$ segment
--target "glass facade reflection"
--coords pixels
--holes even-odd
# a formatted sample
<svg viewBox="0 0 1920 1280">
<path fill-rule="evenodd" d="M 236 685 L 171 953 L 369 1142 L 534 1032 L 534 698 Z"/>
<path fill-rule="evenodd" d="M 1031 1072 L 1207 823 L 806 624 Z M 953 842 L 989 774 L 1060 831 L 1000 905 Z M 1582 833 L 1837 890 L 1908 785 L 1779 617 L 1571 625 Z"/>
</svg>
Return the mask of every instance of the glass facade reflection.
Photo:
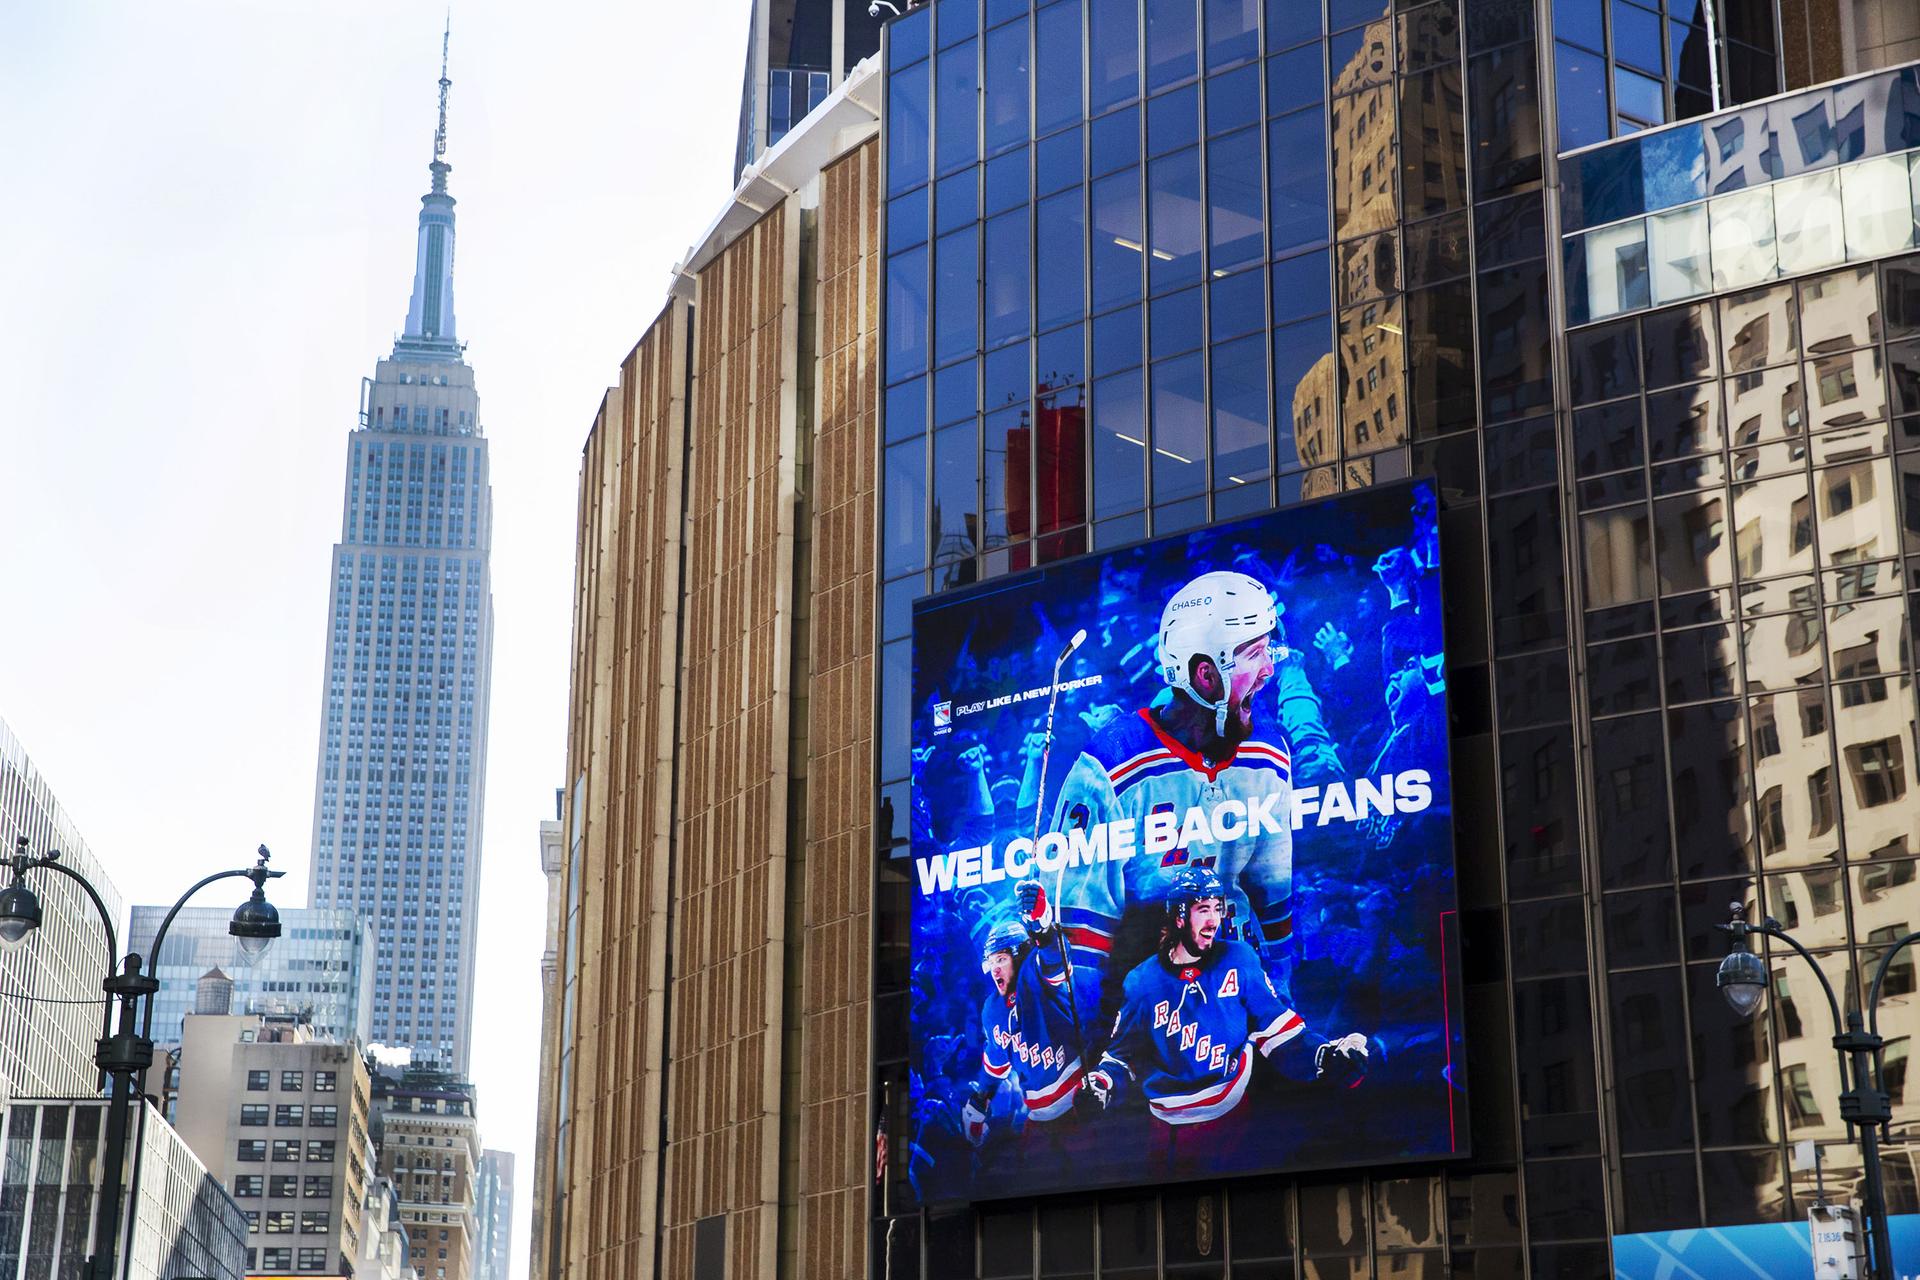
<svg viewBox="0 0 1920 1280">
<path fill-rule="evenodd" d="M 1435 477 L 1441 496 L 1474 1157 L 1453 1166 L 1175 1187 L 972 1208 L 916 1205 L 908 1157 L 892 1161 L 872 1270 L 897 1276 L 1601 1276 L 1617 1233 L 1802 1217 L 1813 1188 L 1788 1158 L 1794 1142 L 1822 1142 L 1829 1193 L 1860 1176 L 1839 1119 L 1826 1013 L 1803 965 L 1774 956 L 1775 992 L 1759 1019 L 1736 1021 L 1713 987 L 1728 902 L 1757 902 L 1796 932 L 1857 1004 L 1864 967 L 1920 915 L 1911 616 L 1920 564 L 1920 259 L 1891 174 L 1907 162 L 1911 67 L 1561 156 L 1573 143 L 1705 112 L 1713 87 L 1693 14 L 1647 6 L 1468 0 L 1392 6 L 1355 0 L 934 0 L 887 25 L 881 459 L 875 1099 L 904 1100 L 912 599 L 1096 549 L 1413 474 Z M 1727 9 L 1719 71 L 1753 54 L 1737 103 L 1772 94 L 1773 31 Z M 1887 1158 L 1896 1211 L 1913 1211 L 1918 1151 L 1897 1141 Z M 1901 1041 L 1888 1050 L 1898 1127 L 1920 1117 Z M 940 1114 L 892 1115 L 895 1152 Z M 1584 75 L 1604 105 L 1589 124 L 1567 90 Z M 1890 981 L 1903 1008 L 1914 984 L 1910 965 Z"/>
</svg>

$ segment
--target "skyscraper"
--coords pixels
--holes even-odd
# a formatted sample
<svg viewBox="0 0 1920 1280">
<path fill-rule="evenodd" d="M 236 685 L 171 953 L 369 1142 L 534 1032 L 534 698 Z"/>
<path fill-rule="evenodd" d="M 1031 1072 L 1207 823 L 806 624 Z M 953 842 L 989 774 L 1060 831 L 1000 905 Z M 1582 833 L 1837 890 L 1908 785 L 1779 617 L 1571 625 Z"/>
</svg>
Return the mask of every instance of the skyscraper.
<svg viewBox="0 0 1920 1280">
<path fill-rule="evenodd" d="M 447 189 L 445 45 L 429 192 L 422 197 L 414 279 L 404 332 L 362 388 L 358 425 L 350 434 L 341 537 L 333 550 L 322 731 L 317 771 L 309 906 L 347 908 L 373 920 L 376 938 L 372 1038 L 464 1072 L 468 1055 L 493 621 L 489 570 L 491 495 L 474 378 L 456 334 L 453 287 L 455 201 Z"/>
</svg>

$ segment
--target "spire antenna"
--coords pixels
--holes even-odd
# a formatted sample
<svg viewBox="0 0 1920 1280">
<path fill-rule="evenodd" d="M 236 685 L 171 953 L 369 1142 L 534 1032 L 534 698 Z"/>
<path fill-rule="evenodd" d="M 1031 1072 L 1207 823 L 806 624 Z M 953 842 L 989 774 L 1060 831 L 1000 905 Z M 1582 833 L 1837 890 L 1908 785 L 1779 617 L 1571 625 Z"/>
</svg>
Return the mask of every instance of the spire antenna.
<svg viewBox="0 0 1920 1280">
<path fill-rule="evenodd" d="M 441 74 L 438 81 L 439 99 L 439 112 L 434 141 L 434 158 L 436 162 L 443 159 L 446 149 L 446 122 L 448 95 L 451 83 L 447 75 L 448 55 L 450 40 L 450 12 L 449 8 L 443 33 L 443 53 Z"/>
</svg>

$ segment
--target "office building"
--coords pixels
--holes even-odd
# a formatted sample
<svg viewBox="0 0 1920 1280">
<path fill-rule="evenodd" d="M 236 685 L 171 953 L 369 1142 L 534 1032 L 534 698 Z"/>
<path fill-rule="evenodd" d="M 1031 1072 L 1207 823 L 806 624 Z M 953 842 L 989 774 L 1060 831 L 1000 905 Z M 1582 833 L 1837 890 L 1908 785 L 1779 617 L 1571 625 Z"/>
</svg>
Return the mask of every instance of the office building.
<svg viewBox="0 0 1920 1280">
<path fill-rule="evenodd" d="M 95 1092 L 100 1079 L 94 1064 L 94 1045 L 101 1032 L 101 1010 L 84 1002 L 96 1000 L 111 964 L 102 919 L 79 885 L 56 873 L 36 872 L 29 881 L 43 906 L 42 924 L 22 947 L 0 950 L 0 986 L 9 991 L 34 994 L 43 1003 L 0 999 L 0 1096 L 76 1096 Z M 11 857 L 23 837 L 30 857 L 59 851 L 62 860 L 94 885 L 118 930 L 122 906 L 120 896 L 9 725 L 0 719 L 0 840 Z"/>
<path fill-rule="evenodd" d="M 483 1152 L 476 1183 L 475 1212 L 476 1241 L 474 1274 L 475 1280 L 511 1280 L 511 1262 L 513 1250 L 514 1158 L 513 1153 L 488 1149 Z"/>
<path fill-rule="evenodd" d="M 221 1012 L 297 1014 L 310 1022 L 314 1039 L 344 1044 L 367 1044 L 371 1033 L 374 942 L 368 922 L 348 910 L 291 908 L 281 911 L 282 935 L 261 956 L 250 961 L 243 957 L 227 929 L 232 911 L 214 907 L 186 907 L 169 926 L 164 952 L 149 968 L 163 983 L 154 1001 L 153 1035 L 157 1044 L 179 1044 L 183 1017 L 196 1011 L 200 980 L 211 970 L 218 970 L 228 985 L 228 1000 Z M 130 911 L 129 946 L 144 957 L 152 954 L 151 941 L 168 908 L 136 904 Z"/>
<path fill-rule="evenodd" d="M 369 1079 L 356 1046 L 313 1039 L 310 1026 L 287 1015 L 188 1014 L 180 1047 L 176 1124 L 182 1138 L 243 1209 L 248 1272 L 259 1274 L 347 1274 L 362 1251 L 361 1213 L 369 1161 Z"/>
<path fill-rule="evenodd" d="M 1779 917 L 1855 1008 L 1870 964 L 1920 919 L 1911 576 L 1920 569 L 1920 64 L 1885 65 L 1891 7 L 1557 3 L 1255 4 L 1231 0 L 935 0 L 888 22 L 878 63 L 837 88 L 741 181 L 602 403 L 583 450 L 557 1047 L 534 1275 L 1003 1276 L 1458 1275 L 1592 1280 L 1652 1247 L 1718 1248 L 1727 1231 L 1802 1223 L 1817 1195 L 1857 1196 L 1861 1168 L 1840 1119 L 1825 997 L 1801 960 L 1775 947 L 1763 1013 L 1738 1019 L 1715 986 L 1730 901 Z M 915 1169 L 929 1150 L 959 1151 L 959 1100 L 911 1108 L 914 878 L 913 602 L 1070 558 L 1414 477 L 1436 492 L 1463 985 L 1464 1157 L 958 1204 L 920 1202 Z M 1916 1213 L 1911 952 L 1889 974 L 1881 1010 L 1894 1121 L 1884 1160 L 1892 1213 Z M 876 1128 L 890 1157 L 872 1191 Z"/>
<path fill-rule="evenodd" d="M 94 1208 L 100 1178 L 107 1103 L 88 1099 L 18 1099 L 5 1107 L 5 1148 L 9 1154 L 0 1177 L 0 1275 L 77 1277 L 91 1252 Z M 129 1280 L 170 1280 L 185 1276 L 240 1280 L 248 1274 L 245 1221 L 241 1209 L 178 1134 L 150 1105 L 141 1105 L 134 1115 L 125 1188 L 129 1217 L 120 1237 L 121 1276 Z"/>
<path fill-rule="evenodd" d="M 414 280 L 404 330 L 361 390 L 359 421 L 348 437 L 341 536 L 332 552 L 321 739 L 316 775 L 310 906 L 348 911 L 374 922 L 371 1038 L 464 1071 L 469 1050 L 493 627 L 490 575 L 491 489 L 477 391 L 456 330 L 453 287 L 455 220 L 446 151 L 447 81 L 444 60 L 429 192 L 421 198 Z"/>
<path fill-rule="evenodd" d="M 471 1084 L 450 1074 L 423 1068 L 408 1068 L 397 1071 L 381 1070 L 373 1078 L 378 1174 L 395 1186 L 412 1264 L 421 1280 L 472 1280 L 481 1264 L 476 1204 L 482 1155 L 475 1115 L 475 1096 Z"/>
</svg>

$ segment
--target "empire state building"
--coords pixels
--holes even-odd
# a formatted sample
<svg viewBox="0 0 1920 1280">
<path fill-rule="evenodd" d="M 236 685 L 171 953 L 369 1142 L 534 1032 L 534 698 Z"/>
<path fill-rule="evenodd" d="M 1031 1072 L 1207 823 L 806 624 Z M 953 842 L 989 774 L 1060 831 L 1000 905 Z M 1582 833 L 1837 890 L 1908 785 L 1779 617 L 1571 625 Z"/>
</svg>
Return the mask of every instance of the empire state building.
<svg viewBox="0 0 1920 1280">
<path fill-rule="evenodd" d="M 490 576 L 491 502 L 488 456 L 474 377 L 457 336 L 454 306 L 455 215 L 445 159 L 447 80 L 444 47 L 430 189 L 421 199 L 412 292 L 404 331 L 362 386 L 357 426 L 349 433 L 341 534 L 332 554 L 321 741 L 316 777 L 309 905 L 352 909 L 371 921 L 377 940 L 371 1034 L 375 1042 L 412 1047 L 414 1057 L 466 1075 L 469 1057 L 493 623 Z"/>
</svg>

